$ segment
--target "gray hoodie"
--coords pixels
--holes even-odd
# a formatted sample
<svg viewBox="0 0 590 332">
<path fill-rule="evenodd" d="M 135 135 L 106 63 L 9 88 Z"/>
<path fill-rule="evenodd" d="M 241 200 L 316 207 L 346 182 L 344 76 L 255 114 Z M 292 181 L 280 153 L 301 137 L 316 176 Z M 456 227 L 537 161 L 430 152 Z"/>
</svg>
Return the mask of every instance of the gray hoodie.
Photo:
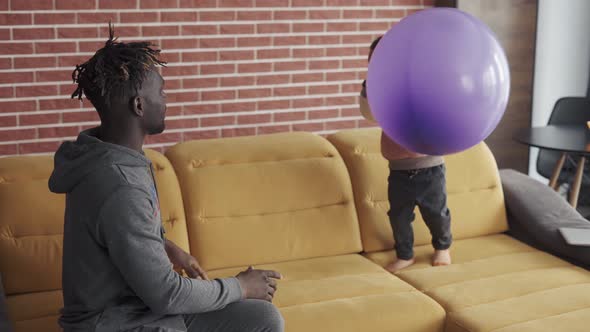
<svg viewBox="0 0 590 332">
<path fill-rule="evenodd" d="M 230 303 L 241 300 L 242 294 L 239 282 L 236 278 L 220 279 L 209 281 L 185 278 L 174 271 L 165 251 L 164 231 L 161 222 L 157 192 L 154 181 L 151 163 L 142 153 L 122 146 L 104 142 L 97 138 L 99 131 L 95 128 L 81 133 L 76 141 L 63 143 L 55 155 L 55 169 L 49 181 L 49 188 L 53 193 L 66 193 L 62 279 L 64 304 L 59 324 L 67 331 L 123 331 L 161 320 L 163 327 L 158 331 L 177 331 L 179 326 L 184 327 L 183 314 L 199 313 L 221 309 Z"/>
</svg>

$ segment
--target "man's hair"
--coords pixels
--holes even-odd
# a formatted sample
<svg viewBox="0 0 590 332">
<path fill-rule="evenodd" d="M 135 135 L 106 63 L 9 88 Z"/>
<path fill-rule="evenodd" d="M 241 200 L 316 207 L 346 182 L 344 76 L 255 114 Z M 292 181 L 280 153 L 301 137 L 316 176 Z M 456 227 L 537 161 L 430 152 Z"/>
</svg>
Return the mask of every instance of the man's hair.
<svg viewBox="0 0 590 332">
<path fill-rule="evenodd" d="M 159 60 L 160 50 L 152 48 L 153 44 L 147 41 L 133 42 L 126 43 L 117 41 L 117 37 L 115 37 L 113 25 L 109 21 L 109 37 L 104 47 L 100 49 L 86 62 L 76 67 L 72 74 L 73 81 L 78 85 L 71 97 L 81 99 L 84 94 L 99 112 L 104 108 L 110 106 L 111 97 L 128 97 L 137 92 L 146 78 L 149 71 L 156 65 L 165 66 L 166 62 Z"/>
</svg>

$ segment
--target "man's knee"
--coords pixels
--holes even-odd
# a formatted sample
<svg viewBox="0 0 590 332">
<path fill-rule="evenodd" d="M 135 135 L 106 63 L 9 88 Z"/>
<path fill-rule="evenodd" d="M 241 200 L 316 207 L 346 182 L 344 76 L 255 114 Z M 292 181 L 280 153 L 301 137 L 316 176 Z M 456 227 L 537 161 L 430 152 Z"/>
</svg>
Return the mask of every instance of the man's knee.
<svg viewBox="0 0 590 332">
<path fill-rule="evenodd" d="M 258 324 L 256 324 L 260 326 L 260 331 L 269 332 L 284 332 L 284 319 L 279 311 L 276 306 L 271 303 L 264 301 L 258 301 L 257 307 L 258 315 L 260 320 Z"/>
</svg>

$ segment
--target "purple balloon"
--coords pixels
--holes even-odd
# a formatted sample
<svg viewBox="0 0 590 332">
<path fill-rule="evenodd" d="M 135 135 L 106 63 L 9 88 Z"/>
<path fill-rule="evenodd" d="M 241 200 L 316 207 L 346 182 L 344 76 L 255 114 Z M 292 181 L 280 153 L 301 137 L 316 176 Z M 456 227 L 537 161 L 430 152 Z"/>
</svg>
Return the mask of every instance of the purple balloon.
<svg viewBox="0 0 590 332">
<path fill-rule="evenodd" d="M 491 30 L 481 21 L 459 10 L 447 8 L 435 8 L 421 11 L 407 17 L 391 28 L 383 37 L 375 49 L 368 68 L 367 87 L 368 99 L 373 115 L 387 136 L 408 150 L 429 155 L 444 155 L 458 152 L 474 146 L 491 134 L 503 116 L 509 98 L 510 78 L 508 63 L 504 51 Z"/>
</svg>

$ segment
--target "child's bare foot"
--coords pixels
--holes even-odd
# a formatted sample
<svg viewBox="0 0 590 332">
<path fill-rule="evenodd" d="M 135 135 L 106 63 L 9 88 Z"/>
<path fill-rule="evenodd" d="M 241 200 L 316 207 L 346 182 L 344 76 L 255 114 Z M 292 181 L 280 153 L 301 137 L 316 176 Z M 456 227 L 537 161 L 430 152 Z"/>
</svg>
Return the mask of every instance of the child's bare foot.
<svg viewBox="0 0 590 332">
<path fill-rule="evenodd" d="M 451 258 L 449 249 L 445 249 L 447 250 L 435 250 L 435 252 L 433 256 L 432 263 L 433 266 L 443 266 L 450 265 L 451 263 Z"/>
<path fill-rule="evenodd" d="M 413 257 L 412 259 L 408 260 L 398 259 L 392 263 L 386 266 L 385 269 L 392 273 L 395 273 L 414 264 L 415 260 Z"/>
</svg>

